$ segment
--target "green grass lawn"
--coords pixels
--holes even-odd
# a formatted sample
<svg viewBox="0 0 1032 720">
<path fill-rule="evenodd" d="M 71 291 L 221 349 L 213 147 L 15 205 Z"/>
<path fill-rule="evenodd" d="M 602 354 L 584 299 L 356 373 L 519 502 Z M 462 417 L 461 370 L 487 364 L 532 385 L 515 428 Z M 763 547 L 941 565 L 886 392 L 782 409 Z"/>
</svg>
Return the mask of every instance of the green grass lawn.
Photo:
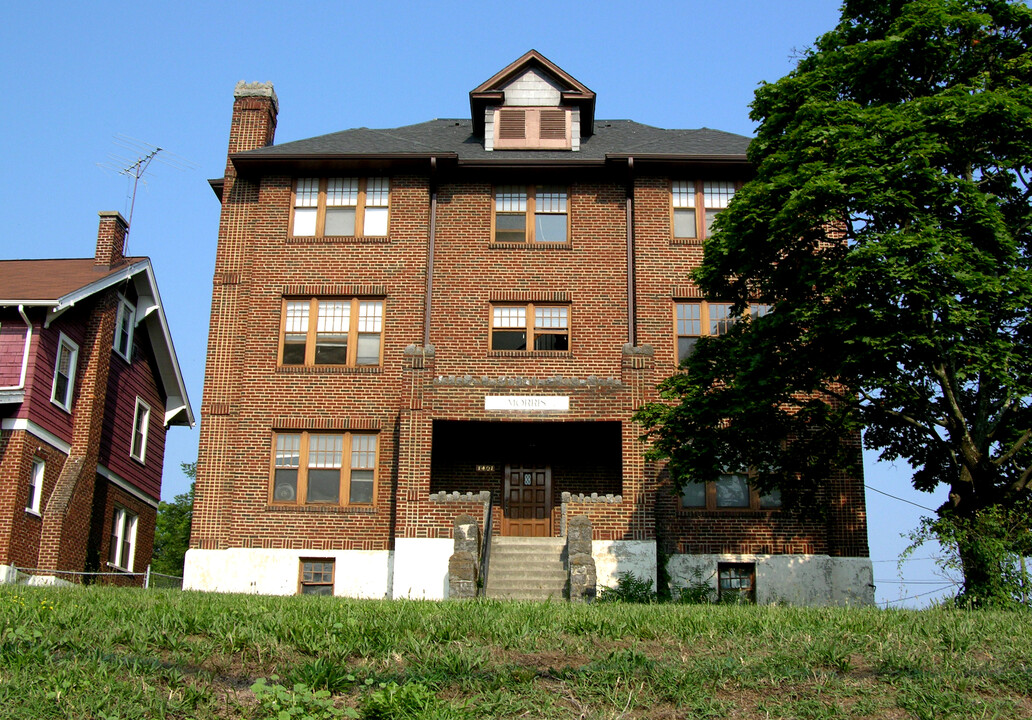
<svg viewBox="0 0 1032 720">
<path fill-rule="evenodd" d="M 472 602 L 361 601 L 335 598 L 239 596 L 110 588 L 50 589 L 0 585 L 0 717 L 9 718 L 553 718 L 1032 718 L 1032 614 L 1027 612 L 901 611 L 775 607 Z"/>
</svg>

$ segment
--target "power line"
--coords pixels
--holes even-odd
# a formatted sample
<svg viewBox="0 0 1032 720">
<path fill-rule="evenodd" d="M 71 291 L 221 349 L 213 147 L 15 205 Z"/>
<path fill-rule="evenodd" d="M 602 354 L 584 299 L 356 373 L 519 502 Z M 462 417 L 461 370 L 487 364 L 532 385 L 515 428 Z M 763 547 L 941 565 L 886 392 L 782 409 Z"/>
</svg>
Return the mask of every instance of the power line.
<svg viewBox="0 0 1032 720">
<path fill-rule="evenodd" d="M 880 601 L 882 602 L 876 604 L 887 606 L 893 603 L 898 603 L 937 593 L 952 587 L 955 587 L 960 584 L 954 582 L 936 589 L 914 595 L 892 600 Z"/>
<path fill-rule="evenodd" d="M 936 510 L 928 507 L 894 495 L 888 493 L 873 487 L 865 483 L 865 488 L 894 499 L 934 513 Z"/>
</svg>

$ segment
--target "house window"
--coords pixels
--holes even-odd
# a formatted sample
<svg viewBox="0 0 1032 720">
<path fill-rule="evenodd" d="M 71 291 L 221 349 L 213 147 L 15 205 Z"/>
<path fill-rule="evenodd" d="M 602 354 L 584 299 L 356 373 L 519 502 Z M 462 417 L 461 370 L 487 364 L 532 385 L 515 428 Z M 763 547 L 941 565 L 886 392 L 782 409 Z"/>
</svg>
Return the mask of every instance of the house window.
<svg viewBox="0 0 1032 720">
<path fill-rule="evenodd" d="M 137 524 L 138 516 L 123 508 L 115 506 L 113 513 L 108 563 L 122 570 L 133 571 Z"/>
<path fill-rule="evenodd" d="M 127 361 L 131 361 L 133 335 L 135 324 L 135 306 L 119 294 L 117 315 L 113 343 L 113 347 L 117 354 Z"/>
<path fill-rule="evenodd" d="M 382 352 L 383 301 L 342 298 L 334 299 L 307 298 L 284 300 L 280 356 L 282 365 L 326 366 L 331 365 L 354 366 L 376 366 L 380 364 Z"/>
<path fill-rule="evenodd" d="M 275 433 L 271 496 L 271 503 L 297 505 L 369 505 L 373 503 L 377 462 L 377 437 L 374 433 Z"/>
<path fill-rule="evenodd" d="M 26 508 L 28 512 L 39 515 L 40 510 L 41 500 L 45 471 L 45 464 L 43 460 L 37 458 L 33 458 L 29 481 L 28 502 Z"/>
<path fill-rule="evenodd" d="M 732 303 L 715 303 L 699 301 L 695 302 L 675 302 L 675 329 L 677 341 L 676 351 L 678 363 L 683 362 L 694 350 L 699 338 L 705 335 L 714 336 L 724 334 L 737 319 L 730 314 Z"/>
<path fill-rule="evenodd" d="M 572 132 L 571 113 L 564 108 L 505 107 L 494 110 L 494 130 L 493 149 L 563 149 L 568 150 L 572 148 Z"/>
<path fill-rule="evenodd" d="M 735 183 L 730 181 L 674 181 L 671 186 L 673 237 L 678 240 L 702 239 L 710 235 L 714 218 L 719 212 L 727 207 L 735 192 Z"/>
<path fill-rule="evenodd" d="M 739 603 L 755 603 L 755 566 L 751 563 L 718 563 L 718 597 L 720 602 Z"/>
<path fill-rule="evenodd" d="M 141 463 L 145 462 L 149 424 L 151 410 L 148 404 L 144 402 L 141 398 L 137 397 L 136 402 L 130 452 L 130 456 Z"/>
<path fill-rule="evenodd" d="M 566 243 L 568 236 L 567 189 L 556 186 L 497 186 L 495 192 L 494 219 L 494 230 L 493 235 L 495 242 L 517 243 Z"/>
<path fill-rule="evenodd" d="M 71 412 L 71 406 L 77 362 L 78 346 L 62 333 L 59 338 L 55 367 L 51 401 L 66 411 Z"/>
<path fill-rule="evenodd" d="M 731 510 L 735 509 L 750 510 L 773 510 L 781 507 L 781 495 L 778 489 L 762 496 L 749 486 L 748 473 L 722 474 L 716 482 L 696 483 L 689 483 L 682 489 L 681 500 L 681 508 L 704 510 Z"/>
<path fill-rule="evenodd" d="M 518 350 L 569 351 L 569 308 L 564 306 L 526 304 L 492 306 L 491 350 Z"/>
<path fill-rule="evenodd" d="M 325 237 L 330 236 L 357 237 L 385 237 L 388 233 L 389 189 L 389 178 L 339 178 L 303 178 L 296 180 L 290 234 L 295 237 Z"/>
<path fill-rule="evenodd" d="M 300 594 L 333 595 L 334 583 L 334 571 L 335 561 L 331 559 L 301 559 L 299 590 Z"/>
</svg>

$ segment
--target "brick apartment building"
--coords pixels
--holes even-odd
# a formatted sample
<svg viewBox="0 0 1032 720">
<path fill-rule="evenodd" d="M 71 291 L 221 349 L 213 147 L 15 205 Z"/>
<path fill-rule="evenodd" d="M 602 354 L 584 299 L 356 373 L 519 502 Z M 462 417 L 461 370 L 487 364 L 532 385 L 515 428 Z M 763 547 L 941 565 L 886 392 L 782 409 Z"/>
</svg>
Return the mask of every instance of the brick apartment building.
<svg viewBox="0 0 1032 720">
<path fill-rule="evenodd" d="M 161 486 L 165 433 L 169 425 L 193 425 L 194 419 L 149 258 L 124 256 L 127 223 L 118 212 L 101 212 L 94 258 L 0 261 L 0 582 L 81 580 L 83 571 L 109 573 L 108 581 L 137 584 L 150 562 Z"/>
<path fill-rule="evenodd" d="M 211 183 L 221 203 L 193 530 L 184 584 L 197 589 L 267 593 L 323 592 L 364 597 L 448 597 L 455 517 L 468 514 L 483 530 L 490 512 L 493 535 L 562 538 L 578 516 L 591 522 L 591 552 L 600 585 L 613 584 L 621 571 L 656 580 L 660 561 L 673 585 L 682 586 L 696 571 L 716 588 L 746 592 L 759 602 L 776 599 L 811 604 L 873 601 L 862 478 L 828 478 L 825 516 L 808 520 L 781 510 L 778 496 L 758 496 L 741 472 L 677 496 L 661 468 L 646 461 L 632 415 L 702 335 L 720 332 L 728 323 L 728 304 L 705 302 L 691 280 L 711 220 L 750 174 L 746 137 L 709 129 L 665 130 L 626 120 L 596 120 L 594 92 L 533 50 L 470 92 L 471 118 L 443 119 L 392 129 L 355 129 L 274 146 L 278 101 L 270 84 L 237 84 L 225 176 Z"/>
</svg>

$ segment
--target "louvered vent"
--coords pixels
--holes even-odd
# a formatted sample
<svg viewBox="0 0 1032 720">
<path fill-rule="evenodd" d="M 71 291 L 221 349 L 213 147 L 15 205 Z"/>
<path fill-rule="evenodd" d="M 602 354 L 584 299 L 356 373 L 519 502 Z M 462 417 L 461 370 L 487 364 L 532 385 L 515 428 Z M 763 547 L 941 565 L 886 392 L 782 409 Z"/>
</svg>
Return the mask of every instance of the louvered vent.
<svg viewBox="0 0 1032 720">
<path fill-rule="evenodd" d="M 540 120 L 539 137 L 543 140 L 566 140 L 566 112 L 563 110 L 540 110 Z"/>
<path fill-rule="evenodd" d="M 498 133 L 498 138 L 504 140 L 521 140 L 526 138 L 526 113 L 524 110 L 504 109 L 499 112 Z"/>
<path fill-rule="evenodd" d="M 570 110 L 565 108 L 504 107 L 494 109 L 493 149 L 559 149 L 568 150 L 572 149 L 571 136 L 571 119 Z"/>
</svg>

